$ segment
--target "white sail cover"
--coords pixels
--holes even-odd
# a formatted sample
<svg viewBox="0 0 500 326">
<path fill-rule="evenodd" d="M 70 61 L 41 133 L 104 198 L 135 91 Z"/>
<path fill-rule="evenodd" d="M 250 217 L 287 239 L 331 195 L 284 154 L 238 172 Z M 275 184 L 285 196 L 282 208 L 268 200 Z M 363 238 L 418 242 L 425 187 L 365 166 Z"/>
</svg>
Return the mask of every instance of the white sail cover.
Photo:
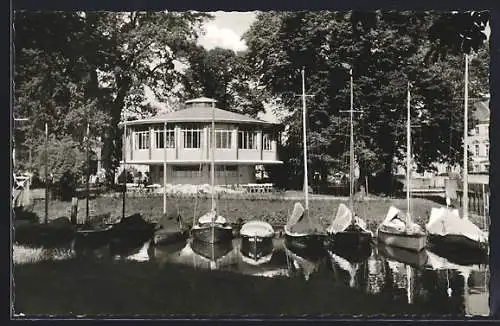
<svg viewBox="0 0 500 326">
<path fill-rule="evenodd" d="M 334 219 L 330 225 L 327 229 L 328 234 L 329 233 L 335 233 L 344 231 L 351 223 L 352 221 L 353 215 L 351 211 L 345 204 L 341 203 L 340 203 L 336 214 Z"/>
<path fill-rule="evenodd" d="M 291 232 L 296 235 L 304 235 L 316 233 L 322 233 L 325 231 L 318 218 L 314 216 L 304 216 L 305 209 L 303 207 L 300 202 L 296 202 L 292 213 L 285 227 L 285 231 Z"/>
<path fill-rule="evenodd" d="M 305 210 L 303 206 L 302 206 L 300 202 L 296 202 L 292 213 L 287 223 L 289 226 L 293 225 L 299 222 L 303 215 Z"/>
<path fill-rule="evenodd" d="M 227 220 L 222 216 L 217 214 L 217 216 L 215 211 L 210 211 L 199 218 L 198 222 L 201 224 L 213 223 L 211 222 L 214 221 L 214 223 L 221 224 L 226 224 L 227 222 Z M 216 215 L 215 217 L 213 216 Z"/>
<path fill-rule="evenodd" d="M 272 226 L 268 223 L 263 221 L 259 221 L 255 220 L 257 221 L 250 221 L 244 224 L 241 229 L 240 232 L 241 235 L 251 237 L 257 236 L 258 237 L 269 237 L 274 236 L 274 230 Z"/>
<path fill-rule="evenodd" d="M 335 217 L 330 225 L 327 230 L 328 233 L 333 234 L 345 231 L 351 224 L 354 218 L 354 223 L 362 229 L 363 231 L 372 233 L 367 228 L 366 222 L 362 219 L 354 215 L 354 217 L 352 212 L 345 204 L 341 203 L 339 206 Z"/>
<path fill-rule="evenodd" d="M 415 223 L 410 220 L 410 224 L 407 226 L 405 214 L 399 209 L 393 206 L 391 206 L 388 211 L 386 217 L 380 226 L 383 226 L 391 229 L 397 232 L 407 232 L 411 233 L 416 232 L 422 232 L 421 227 Z"/>
<path fill-rule="evenodd" d="M 460 218 L 459 213 L 457 209 L 448 209 L 444 207 L 439 208 L 432 208 L 429 221 L 426 225 L 426 229 L 430 234 L 443 236 L 452 234 L 455 235 L 460 235 L 468 238 L 474 241 L 483 242 L 488 242 L 487 234 L 469 220 L 467 219 Z"/>
</svg>

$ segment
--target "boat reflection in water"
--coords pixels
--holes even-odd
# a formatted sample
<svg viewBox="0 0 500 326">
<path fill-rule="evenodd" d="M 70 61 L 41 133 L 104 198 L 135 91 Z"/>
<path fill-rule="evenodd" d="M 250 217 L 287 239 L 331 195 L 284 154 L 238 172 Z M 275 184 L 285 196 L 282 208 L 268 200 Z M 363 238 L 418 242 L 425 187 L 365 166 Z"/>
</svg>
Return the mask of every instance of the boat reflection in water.
<svg viewBox="0 0 500 326">
<path fill-rule="evenodd" d="M 294 245 L 290 245 L 290 243 L 285 239 L 283 246 L 286 255 L 287 261 L 287 266 L 290 271 L 292 276 L 295 272 L 299 272 L 304 275 L 305 280 L 309 280 L 310 276 L 318 271 L 325 257 L 325 252 L 318 250 L 314 251 L 309 248 L 301 249 Z"/>
<path fill-rule="evenodd" d="M 335 279 L 348 286 L 352 288 L 366 288 L 367 278 L 367 268 L 368 262 L 367 260 L 361 261 L 360 260 L 354 261 L 350 261 L 342 256 L 338 255 L 331 251 L 328 251 L 329 254 Z"/>
<path fill-rule="evenodd" d="M 378 254 L 382 256 L 390 259 L 413 267 L 423 267 L 426 263 L 428 259 L 428 255 L 426 249 L 418 252 L 409 250 L 402 248 L 386 245 L 380 242 L 377 246 L 377 250 Z"/>
<path fill-rule="evenodd" d="M 429 257 L 427 267 L 434 271 L 441 272 L 446 276 L 446 295 L 451 299 L 456 295 L 463 295 L 463 308 L 466 315 L 489 315 L 488 302 L 489 297 L 488 292 L 489 270 L 487 265 L 481 264 L 460 265 L 453 262 L 448 259 L 430 251 L 428 253 Z M 455 276 L 459 276 L 463 279 L 457 282 Z"/>
<path fill-rule="evenodd" d="M 289 271 L 286 267 L 287 258 L 283 246 L 283 239 L 270 239 L 272 244 L 268 245 L 263 242 L 258 243 L 256 247 L 245 245 L 243 241 L 241 243 L 239 253 L 240 251 L 240 260 L 237 268 L 240 273 L 248 275 L 263 277 L 289 277 Z M 256 256 L 255 251 L 259 252 Z"/>
</svg>

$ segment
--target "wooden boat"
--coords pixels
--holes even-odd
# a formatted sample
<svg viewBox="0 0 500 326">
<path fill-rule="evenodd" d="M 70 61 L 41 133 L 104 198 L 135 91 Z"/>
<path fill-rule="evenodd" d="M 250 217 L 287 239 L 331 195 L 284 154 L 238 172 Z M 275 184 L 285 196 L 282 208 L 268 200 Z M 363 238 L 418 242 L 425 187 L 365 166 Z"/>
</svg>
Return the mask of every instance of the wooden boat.
<svg viewBox="0 0 500 326">
<path fill-rule="evenodd" d="M 371 248 L 373 233 L 368 230 L 364 221 L 356 216 L 353 216 L 352 211 L 345 205 L 341 203 L 338 208 L 336 216 L 326 231 L 328 236 L 328 242 L 330 249 L 342 255 L 368 257 L 371 253 Z"/>
<path fill-rule="evenodd" d="M 155 228 L 155 224 L 147 222 L 143 219 L 141 214 L 137 213 L 120 220 L 120 222 L 113 225 L 110 244 L 112 249 L 114 249 L 119 252 L 126 251 L 142 246 L 147 241 L 152 239 Z"/>
<path fill-rule="evenodd" d="M 14 232 L 14 241 L 15 243 L 30 247 L 36 247 L 53 248 L 66 245 L 70 243 L 74 240 L 76 231 L 75 227 L 67 217 L 62 217 L 52 220 L 47 223 L 35 223 L 27 222 L 16 225 Z"/>
<path fill-rule="evenodd" d="M 325 234 L 322 226 L 317 222 L 313 222 L 301 204 L 296 202 L 292 214 L 284 228 L 285 238 L 285 242 L 288 248 L 298 251 L 307 252 L 308 255 L 314 255 L 318 254 L 324 250 L 324 244 Z"/>
<path fill-rule="evenodd" d="M 175 219 L 163 217 L 159 222 L 159 228 L 156 229 L 153 238 L 153 242 L 155 245 L 166 244 L 182 241 L 186 240 L 189 235 L 189 228 L 186 227 L 183 221 L 180 215 Z"/>
<path fill-rule="evenodd" d="M 232 227 L 223 216 L 217 214 L 216 210 L 212 210 L 212 211 L 200 217 L 197 224 L 193 226 L 191 230 L 191 234 L 193 238 L 199 241 L 207 243 L 230 242 L 233 238 Z"/>
<path fill-rule="evenodd" d="M 428 255 L 426 250 L 416 251 L 390 246 L 380 243 L 377 247 L 377 252 L 383 256 L 392 260 L 396 261 L 415 267 L 421 267 L 426 264 L 428 259 Z"/>
<path fill-rule="evenodd" d="M 210 142 L 212 151 L 211 156 L 211 211 L 205 214 L 198 219 L 197 223 L 194 224 L 191 230 L 191 235 L 196 240 L 212 244 L 220 242 L 231 242 L 233 235 L 232 227 L 225 218 L 217 213 L 215 198 L 215 119 L 215 106 L 212 102 L 212 115 L 211 138 Z"/>
<path fill-rule="evenodd" d="M 189 245 L 193 252 L 199 259 L 194 261 L 195 267 L 200 267 L 198 266 L 206 267 L 208 266 L 211 270 L 216 269 L 224 265 L 232 263 L 231 257 L 228 257 L 233 250 L 234 249 L 232 241 L 226 241 L 214 243 L 209 243 L 205 241 L 200 241 L 196 239 L 192 239 Z"/>
<path fill-rule="evenodd" d="M 386 245 L 405 249 L 418 252 L 422 250 L 426 247 L 427 240 L 426 233 L 422 231 L 421 227 L 411 222 L 408 214 L 406 214 L 406 220 L 403 220 L 400 216 L 402 212 L 394 206 L 391 206 L 385 220 L 382 223 L 377 230 L 377 236 L 378 242 Z"/>
<path fill-rule="evenodd" d="M 91 221 L 87 221 L 87 223 L 80 225 L 76 226 L 76 234 L 75 241 L 77 242 L 77 246 L 81 245 L 94 246 L 101 246 L 105 244 L 111 240 L 112 233 L 113 229 L 113 225 L 104 223 L 109 219 L 110 213 L 98 215 Z"/>
<path fill-rule="evenodd" d="M 244 223 L 240 230 L 241 244 L 240 250 L 244 256 L 253 260 L 262 264 L 261 257 L 264 261 L 268 258 L 272 257 L 273 245 L 273 240 L 275 233 L 274 229 L 269 223 L 262 221 L 255 221 L 257 220 Z"/>
<path fill-rule="evenodd" d="M 410 85 L 408 82 L 407 97 L 407 129 L 406 178 L 407 206 L 407 211 L 404 218 L 403 218 L 400 210 L 393 206 L 391 206 L 384 221 L 379 226 L 377 230 L 377 235 L 378 241 L 387 245 L 406 249 L 419 252 L 424 249 L 427 243 L 427 236 L 420 226 L 412 221 L 410 205 L 410 196 L 411 164 L 411 141 L 410 118 Z"/>
<path fill-rule="evenodd" d="M 476 256 L 481 259 L 487 257 L 489 252 L 488 233 L 482 230 L 468 219 L 468 146 L 464 146 L 463 159 L 463 194 L 462 217 L 459 216 L 459 210 L 448 207 L 432 208 L 430 216 L 426 228 L 429 235 L 429 243 L 434 251 L 439 251 L 442 255 L 460 256 L 463 254 L 467 256 Z M 468 145 L 468 63 L 469 59 L 467 55 L 465 58 L 465 89 L 464 122 L 464 143 Z M 450 200 L 447 195 L 447 202 Z"/>
<path fill-rule="evenodd" d="M 349 111 L 350 115 L 350 142 L 349 179 L 350 186 L 349 189 L 349 208 L 342 203 L 339 205 L 336 216 L 327 229 L 328 238 L 330 245 L 340 250 L 349 248 L 351 251 L 358 250 L 361 252 L 368 252 L 367 247 L 371 247 L 371 241 L 373 236 L 372 232 L 368 230 L 364 221 L 354 213 L 354 206 L 353 202 L 354 190 L 354 139 L 353 116 L 354 111 L 353 106 L 353 82 L 352 69 L 350 69 L 351 99 L 351 106 Z"/>
</svg>

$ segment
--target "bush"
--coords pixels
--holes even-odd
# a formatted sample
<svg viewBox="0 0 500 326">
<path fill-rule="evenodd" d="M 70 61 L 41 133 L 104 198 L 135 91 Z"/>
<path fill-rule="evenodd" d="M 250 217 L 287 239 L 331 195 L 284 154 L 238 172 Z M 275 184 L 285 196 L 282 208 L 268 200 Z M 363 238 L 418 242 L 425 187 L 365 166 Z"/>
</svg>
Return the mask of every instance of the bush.
<svg viewBox="0 0 500 326">
<path fill-rule="evenodd" d="M 134 179 L 134 176 L 133 171 L 132 171 L 129 169 L 126 170 L 127 174 L 126 183 L 132 183 Z M 124 182 L 124 176 L 125 170 L 122 170 L 118 177 L 118 184 L 123 184 Z"/>
</svg>

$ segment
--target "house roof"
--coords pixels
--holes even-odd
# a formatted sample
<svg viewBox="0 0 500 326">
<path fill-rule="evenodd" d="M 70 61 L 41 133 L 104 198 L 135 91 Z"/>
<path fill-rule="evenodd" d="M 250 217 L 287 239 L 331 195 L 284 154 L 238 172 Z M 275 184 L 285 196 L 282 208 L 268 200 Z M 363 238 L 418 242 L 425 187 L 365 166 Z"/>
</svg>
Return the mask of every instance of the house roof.
<svg viewBox="0 0 500 326">
<path fill-rule="evenodd" d="M 131 121 L 127 121 L 127 125 L 132 125 L 152 123 L 160 123 L 165 122 L 169 123 L 178 122 L 212 122 L 212 109 L 207 103 L 207 106 L 197 107 L 191 107 L 171 112 L 161 114 L 150 118 Z M 220 109 L 214 107 L 214 120 L 217 122 L 242 123 L 265 125 L 278 125 L 275 123 L 269 122 L 254 118 L 241 114 Z M 208 98 L 204 100 L 196 99 L 197 102 L 207 102 Z"/>
<path fill-rule="evenodd" d="M 480 122 L 489 122 L 490 118 L 489 99 L 488 99 L 484 101 L 476 102 L 474 105 L 473 117 Z"/>
</svg>

